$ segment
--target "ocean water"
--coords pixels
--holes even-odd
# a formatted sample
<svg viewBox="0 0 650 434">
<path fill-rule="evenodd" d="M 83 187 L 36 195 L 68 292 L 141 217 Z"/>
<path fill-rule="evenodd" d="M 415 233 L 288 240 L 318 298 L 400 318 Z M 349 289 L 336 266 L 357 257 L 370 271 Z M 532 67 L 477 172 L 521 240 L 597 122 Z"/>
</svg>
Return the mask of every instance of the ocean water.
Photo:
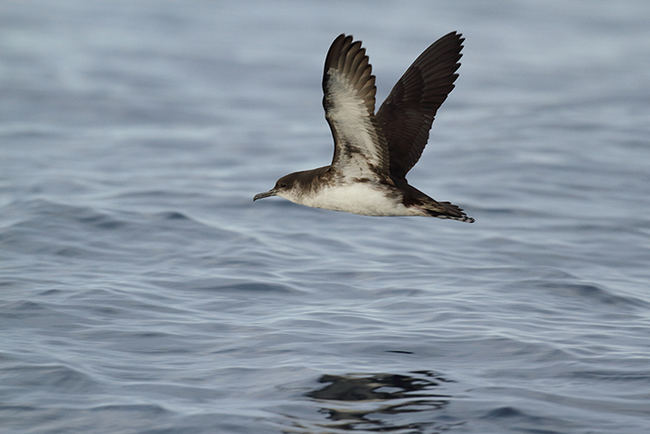
<svg viewBox="0 0 650 434">
<path fill-rule="evenodd" d="M 442 433 L 641 433 L 650 431 L 650 6 L 649 2 L 375 2 L 51 1 L 4 2 L 0 8 L 0 431 L 4 433 Z M 329 164 L 333 145 L 321 108 L 321 74 L 325 53 L 334 37 L 343 31 L 363 40 L 377 76 L 379 103 L 412 60 L 434 40 L 454 29 L 464 33 L 466 41 L 458 85 L 439 112 L 426 150 L 408 180 L 435 198 L 455 202 L 478 220 L 473 224 L 414 217 L 377 218 L 306 208 L 275 198 L 252 203 L 252 195 L 268 189 L 285 173 Z"/>
</svg>

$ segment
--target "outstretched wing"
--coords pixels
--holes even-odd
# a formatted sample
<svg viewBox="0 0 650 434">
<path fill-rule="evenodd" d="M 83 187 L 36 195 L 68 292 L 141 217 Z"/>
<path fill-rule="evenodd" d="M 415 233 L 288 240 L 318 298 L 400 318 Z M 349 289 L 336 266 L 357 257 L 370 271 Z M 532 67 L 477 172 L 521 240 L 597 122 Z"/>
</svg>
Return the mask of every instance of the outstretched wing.
<svg viewBox="0 0 650 434">
<path fill-rule="evenodd" d="M 424 51 L 405 72 L 377 112 L 376 118 L 388 144 L 390 156 L 390 175 L 401 180 L 418 160 L 428 140 L 430 129 L 437 111 L 454 87 L 454 82 L 458 76 L 455 72 L 460 66 L 459 62 L 464 39 L 461 34 L 452 31 L 435 42 Z"/>
<path fill-rule="evenodd" d="M 334 153 L 332 165 L 347 176 L 367 176 L 370 172 L 388 174 L 389 166 L 389 154 L 385 139 L 377 125 L 374 113 L 376 87 L 368 57 L 360 41 L 353 42 L 353 37 L 341 34 L 333 42 L 328 52 L 324 65 L 323 86 L 324 97 L 323 102 L 326 118 L 331 129 L 334 140 Z"/>
</svg>

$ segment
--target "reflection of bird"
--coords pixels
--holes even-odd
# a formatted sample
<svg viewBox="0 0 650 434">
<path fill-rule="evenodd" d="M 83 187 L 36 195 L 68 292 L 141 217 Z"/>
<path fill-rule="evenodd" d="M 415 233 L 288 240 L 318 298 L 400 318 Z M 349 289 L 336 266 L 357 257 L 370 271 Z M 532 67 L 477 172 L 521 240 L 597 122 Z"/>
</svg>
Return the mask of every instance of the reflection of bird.
<svg viewBox="0 0 650 434">
<path fill-rule="evenodd" d="M 378 431 L 382 432 L 408 430 L 408 432 L 436 432 L 443 426 L 436 419 L 436 414 L 432 411 L 441 409 L 448 405 L 451 399 L 450 395 L 435 393 L 442 384 L 450 381 L 431 371 L 415 371 L 407 375 L 380 373 L 372 374 L 324 375 L 319 378 L 319 383 L 328 383 L 324 387 L 306 393 L 307 396 L 317 401 L 322 413 L 326 414 L 331 422 L 322 426 L 329 429 L 352 431 L 361 430 L 365 432 Z M 409 413 L 408 419 L 392 419 L 390 415 Z"/>
<path fill-rule="evenodd" d="M 430 397 L 448 397 L 444 395 L 436 395 L 428 391 L 442 383 L 450 381 L 438 375 L 427 371 L 418 371 L 412 376 L 393 374 L 351 375 L 344 376 L 330 375 L 324 375 L 320 377 L 319 382 L 329 384 L 321 389 L 310 392 L 306 396 L 320 399 L 345 401 L 383 400 Z"/>
<path fill-rule="evenodd" d="M 473 218 L 467 216 L 460 207 L 448 202 L 438 202 L 408 184 L 405 176 L 418 160 L 427 142 L 431 126 L 436 112 L 454 86 L 461 56 L 463 38 L 455 31 L 444 36 L 427 48 L 407 70 L 394 87 L 375 115 L 375 78 L 371 72 L 371 66 L 360 41 L 353 42 L 352 36 L 339 35 L 333 42 L 326 57 L 323 77 L 324 105 L 327 120 L 333 134 L 335 149 L 331 165 L 311 170 L 292 173 L 279 179 L 272 190 L 255 195 L 254 200 L 275 195 L 303 205 L 367 215 L 408 215 L 427 216 L 473 222 Z"/>
</svg>

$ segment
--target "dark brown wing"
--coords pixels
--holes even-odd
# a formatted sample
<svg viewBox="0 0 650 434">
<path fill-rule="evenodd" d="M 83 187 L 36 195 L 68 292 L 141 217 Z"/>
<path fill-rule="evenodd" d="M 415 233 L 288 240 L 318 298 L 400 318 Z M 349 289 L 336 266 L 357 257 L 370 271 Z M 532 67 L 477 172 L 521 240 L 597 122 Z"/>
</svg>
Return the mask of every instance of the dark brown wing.
<svg viewBox="0 0 650 434">
<path fill-rule="evenodd" d="M 464 39 L 461 34 L 452 31 L 435 42 L 424 51 L 404 73 L 378 111 L 376 117 L 388 144 L 390 159 L 390 172 L 393 177 L 402 180 L 418 160 L 428 140 L 430 129 L 437 111 L 454 87 L 454 82 L 458 76 L 455 72 L 460 66 L 459 62 Z"/>
<path fill-rule="evenodd" d="M 332 165 L 346 175 L 355 176 L 367 176 L 373 173 L 389 174 L 389 156 L 386 142 L 377 125 L 374 113 L 376 88 L 371 66 L 360 41 L 353 42 L 353 37 L 341 34 L 333 42 L 329 50 L 325 61 L 323 79 L 323 104 L 327 120 L 332 132 L 335 147 Z"/>
</svg>

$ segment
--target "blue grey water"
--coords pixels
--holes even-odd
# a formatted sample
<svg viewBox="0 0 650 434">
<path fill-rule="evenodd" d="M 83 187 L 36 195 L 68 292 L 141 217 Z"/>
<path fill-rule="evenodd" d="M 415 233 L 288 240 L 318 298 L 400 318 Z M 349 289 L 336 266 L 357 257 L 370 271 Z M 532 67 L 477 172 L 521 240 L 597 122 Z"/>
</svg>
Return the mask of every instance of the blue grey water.
<svg viewBox="0 0 650 434">
<path fill-rule="evenodd" d="M 650 2 L 543 2 L 267 2 L 51 1 L 3 2 L 0 11 L 0 428 L 1 433 L 333 433 L 337 432 L 454 433 L 643 433 L 650 428 L 650 28 Z M 275 198 L 251 202 L 285 173 L 329 164 L 333 145 L 321 108 L 321 72 L 327 47 L 343 31 L 363 40 L 377 76 L 379 103 L 408 65 L 430 42 L 455 29 L 467 36 L 458 85 L 437 116 L 427 149 L 408 179 L 436 199 L 457 202 L 478 220 L 473 225 L 424 217 L 377 218 L 306 208 Z"/>
</svg>

